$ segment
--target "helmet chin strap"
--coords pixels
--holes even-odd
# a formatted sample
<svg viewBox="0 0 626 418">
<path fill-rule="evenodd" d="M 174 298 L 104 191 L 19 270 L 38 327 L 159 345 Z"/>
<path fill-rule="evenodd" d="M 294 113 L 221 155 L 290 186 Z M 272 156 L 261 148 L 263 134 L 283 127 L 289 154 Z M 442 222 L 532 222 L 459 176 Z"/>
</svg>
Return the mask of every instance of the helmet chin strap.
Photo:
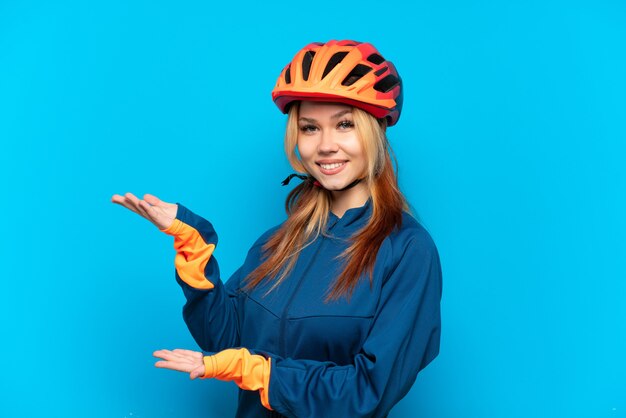
<svg viewBox="0 0 626 418">
<path fill-rule="evenodd" d="M 288 185 L 292 178 L 297 177 L 302 180 L 311 181 L 315 187 L 324 188 L 313 176 L 295 173 L 289 175 L 286 179 L 282 181 L 282 185 L 284 186 Z M 355 180 L 349 184 L 345 187 L 335 191 L 343 191 L 351 188 L 355 186 L 364 179 L 360 178 Z"/>
</svg>

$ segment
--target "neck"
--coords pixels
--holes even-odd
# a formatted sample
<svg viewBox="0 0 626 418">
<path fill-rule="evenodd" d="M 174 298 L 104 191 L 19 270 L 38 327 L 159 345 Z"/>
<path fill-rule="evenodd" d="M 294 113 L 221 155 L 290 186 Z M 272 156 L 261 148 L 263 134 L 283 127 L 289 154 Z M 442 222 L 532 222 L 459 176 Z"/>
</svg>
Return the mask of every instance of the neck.
<svg viewBox="0 0 626 418">
<path fill-rule="evenodd" d="M 370 196 L 369 197 L 369 192 L 365 182 L 362 182 L 349 189 L 341 191 L 331 191 L 332 198 L 331 203 L 331 210 L 337 217 L 341 218 L 348 209 L 359 207 L 364 205 Z"/>
</svg>

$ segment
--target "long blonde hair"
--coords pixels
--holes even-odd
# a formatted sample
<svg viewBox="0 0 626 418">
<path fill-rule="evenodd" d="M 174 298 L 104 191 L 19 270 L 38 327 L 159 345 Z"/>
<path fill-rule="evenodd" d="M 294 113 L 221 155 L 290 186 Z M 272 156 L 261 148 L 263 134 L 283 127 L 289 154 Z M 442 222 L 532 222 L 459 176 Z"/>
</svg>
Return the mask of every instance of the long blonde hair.
<svg viewBox="0 0 626 418">
<path fill-rule="evenodd" d="M 377 253 L 383 241 L 394 229 L 401 226 L 402 212 L 408 210 L 407 202 L 398 187 L 396 174 L 393 167 L 390 154 L 391 150 L 386 137 L 386 126 L 384 120 L 378 120 L 366 112 L 358 108 L 353 108 L 352 113 L 357 134 L 362 143 L 367 160 L 367 175 L 362 181 L 366 183 L 372 202 L 372 214 L 366 225 L 350 237 L 351 244 L 338 256 L 343 262 L 343 270 L 328 293 L 327 301 L 337 299 L 342 296 L 349 298 L 363 273 L 369 273 L 370 284 Z M 331 206 L 331 192 L 321 187 L 315 187 L 311 181 L 304 181 L 289 193 L 285 205 L 288 218 L 263 246 L 263 262 L 247 276 L 245 289 L 250 290 L 265 280 L 273 281 L 270 291 L 280 284 L 294 267 L 301 250 L 316 239 L 320 234 L 324 234 Z M 287 157 L 294 170 L 306 174 L 306 170 L 296 153 L 297 142 L 299 130 L 298 125 L 299 106 L 296 102 L 289 111 L 284 144 Z"/>
</svg>

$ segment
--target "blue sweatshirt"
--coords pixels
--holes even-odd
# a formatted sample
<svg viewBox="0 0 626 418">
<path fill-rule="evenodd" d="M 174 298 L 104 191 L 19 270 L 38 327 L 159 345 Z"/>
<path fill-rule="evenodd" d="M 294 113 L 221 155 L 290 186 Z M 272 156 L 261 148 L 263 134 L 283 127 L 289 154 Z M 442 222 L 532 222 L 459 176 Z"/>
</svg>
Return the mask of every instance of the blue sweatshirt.
<svg viewBox="0 0 626 418">
<path fill-rule="evenodd" d="M 176 278 L 187 300 L 183 310 L 183 317 L 196 342 L 206 352 L 217 352 L 236 347 L 244 347 L 256 356 L 267 360 L 266 380 L 261 391 L 241 390 L 236 417 L 385 417 L 393 406 L 409 391 L 419 371 L 438 355 L 440 340 L 440 304 L 442 288 L 441 265 L 436 247 L 428 232 L 408 213 L 403 214 L 402 227 L 393 231 L 382 243 L 374 267 L 372 285 L 366 275 L 357 285 L 349 301 L 345 298 L 329 302 L 324 301 L 342 268 L 337 256 L 349 245 L 348 238 L 365 225 L 371 213 L 371 200 L 363 206 L 350 209 L 340 218 L 330 212 L 326 236 L 320 236 L 302 250 L 294 268 L 282 283 L 270 292 L 271 283 L 262 283 L 251 291 L 242 291 L 243 279 L 261 263 L 262 246 L 279 226 L 264 233 L 250 249 L 244 263 L 224 285 L 220 279 L 218 264 L 212 253 L 217 243 L 217 235 L 210 223 L 179 204 L 177 215 L 177 227 L 164 231 L 177 237 L 175 244 L 177 249 Z M 195 278 L 184 270 L 191 264 L 197 272 Z"/>
</svg>

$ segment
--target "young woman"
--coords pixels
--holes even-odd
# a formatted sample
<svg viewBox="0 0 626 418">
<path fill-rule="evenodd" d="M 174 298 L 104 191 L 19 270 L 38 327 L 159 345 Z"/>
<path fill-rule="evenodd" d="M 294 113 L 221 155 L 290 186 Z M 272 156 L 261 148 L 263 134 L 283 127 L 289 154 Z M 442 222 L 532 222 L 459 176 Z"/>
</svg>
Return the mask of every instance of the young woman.
<svg viewBox="0 0 626 418">
<path fill-rule="evenodd" d="M 218 239 L 210 223 L 180 204 L 167 203 L 147 194 L 142 201 L 129 193 L 124 196 L 114 195 L 112 200 L 148 219 L 165 233 L 174 236 L 176 277 L 187 300 L 183 310 L 184 319 L 197 343 L 207 354 L 182 349 L 156 351 L 157 366 L 190 373 L 192 379 L 199 377 L 234 381 L 241 389 L 237 417 L 383 417 L 408 392 L 417 375 L 439 352 L 440 332 L 441 269 L 437 250 L 428 232 L 407 212 L 407 204 L 398 187 L 386 135 L 387 126 L 397 123 L 402 107 L 402 84 L 394 66 L 370 44 L 348 41 L 309 44 L 284 68 L 273 91 L 273 99 L 283 113 L 289 113 L 284 144 L 289 161 L 303 181 L 287 196 L 287 221 L 263 234 L 250 249 L 244 263 L 224 285 L 213 253 Z"/>
</svg>

